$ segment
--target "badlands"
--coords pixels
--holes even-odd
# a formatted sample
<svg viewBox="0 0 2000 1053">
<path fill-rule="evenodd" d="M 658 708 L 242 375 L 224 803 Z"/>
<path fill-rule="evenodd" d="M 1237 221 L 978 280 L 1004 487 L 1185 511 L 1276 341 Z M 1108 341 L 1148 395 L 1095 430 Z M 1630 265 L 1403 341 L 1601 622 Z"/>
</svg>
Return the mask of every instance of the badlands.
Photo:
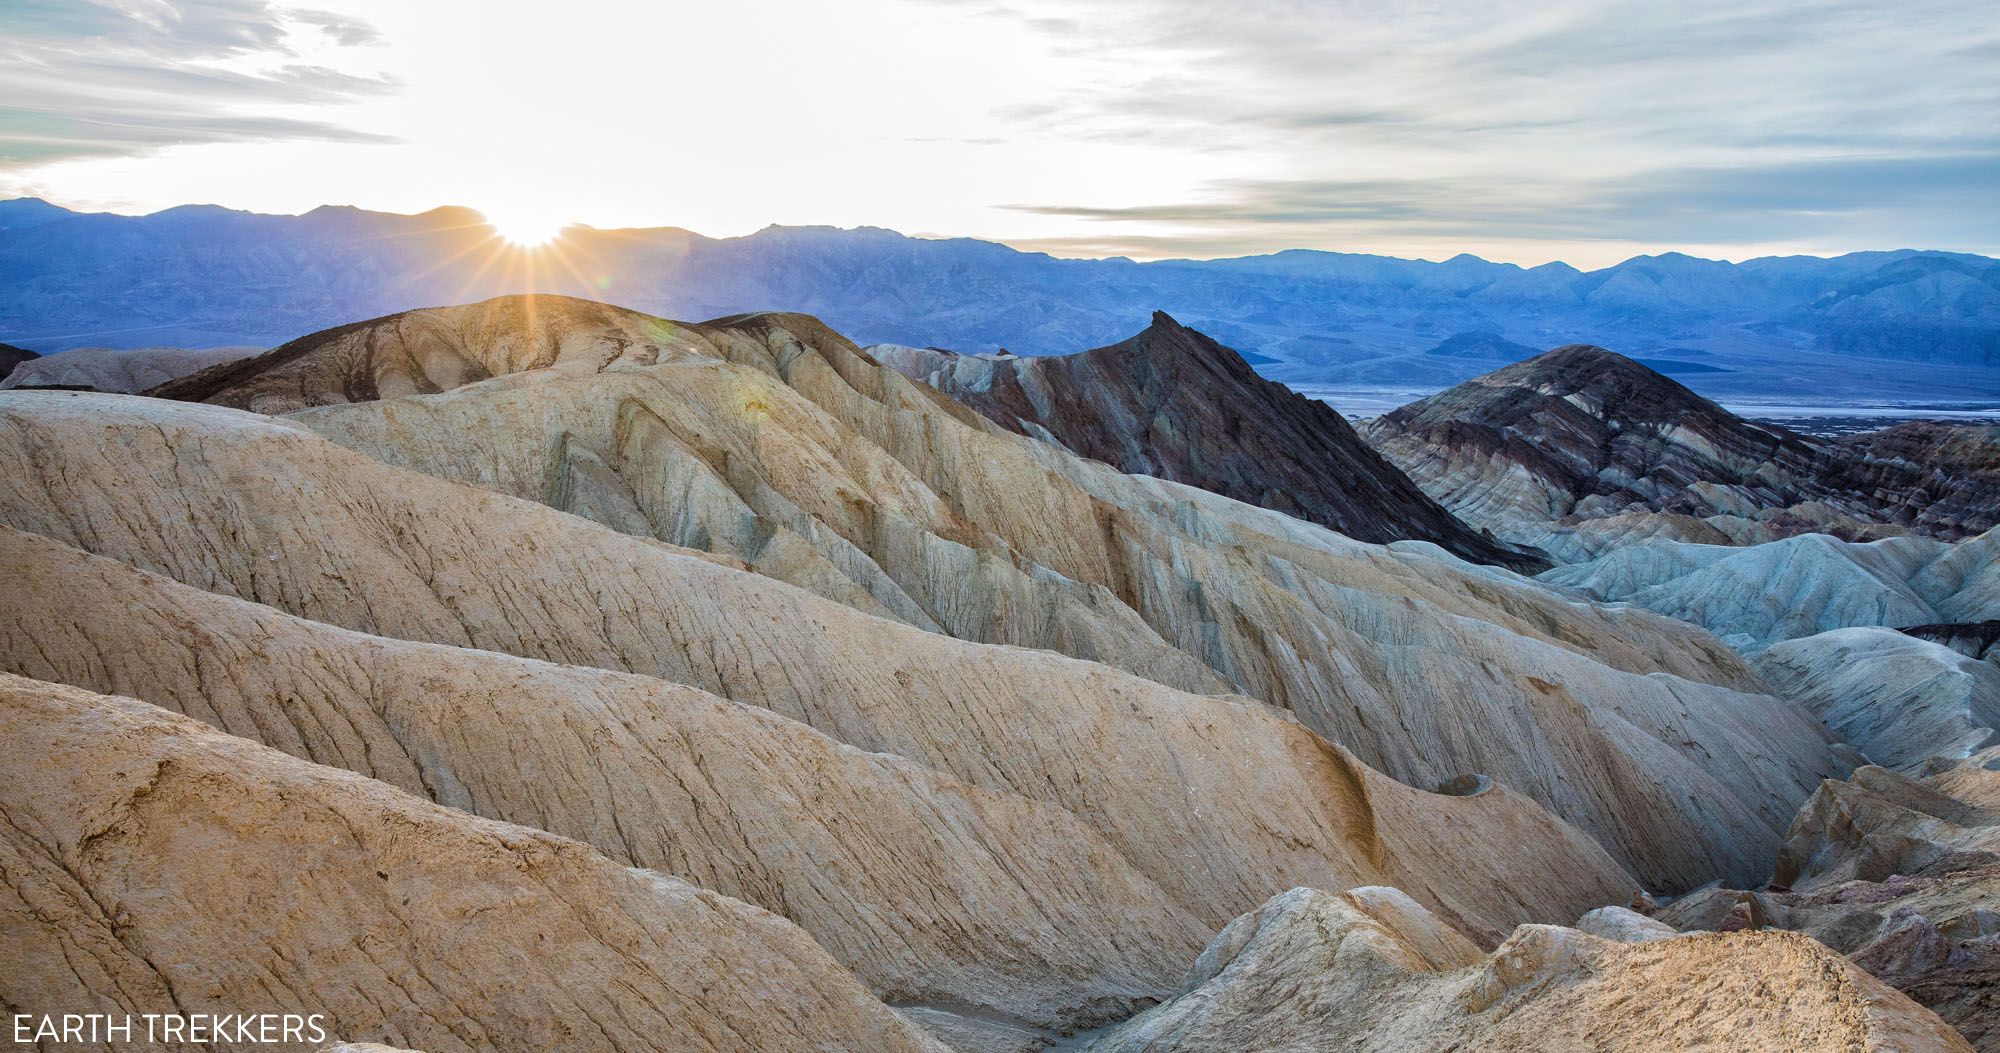
<svg viewBox="0 0 2000 1053">
<path fill-rule="evenodd" d="M 1162 316 L 1130 342 L 1066 358 L 1018 360 L 856 345 L 807 315 L 759 314 L 684 324 L 580 299 L 520 296 L 359 321 L 168 381 L 143 393 L 0 391 L 0 726 L 6 1011 L 322 1013 L 337 1041 L 421 1050 L 2000 1050 L 2000 765 L 1994 661 L 1959 641 L 2000 615 L 1990 438 L 1907 433 L 1843 447 L 1715 423 L 1676 430 L 1571 391 L 1561 429 L 1397 412 L 1362 429 L 1255 376 L 1235 352 Z M 1564 371 L 1653 385 L 1617 363 L 1569 354 Z"/>
</svg>

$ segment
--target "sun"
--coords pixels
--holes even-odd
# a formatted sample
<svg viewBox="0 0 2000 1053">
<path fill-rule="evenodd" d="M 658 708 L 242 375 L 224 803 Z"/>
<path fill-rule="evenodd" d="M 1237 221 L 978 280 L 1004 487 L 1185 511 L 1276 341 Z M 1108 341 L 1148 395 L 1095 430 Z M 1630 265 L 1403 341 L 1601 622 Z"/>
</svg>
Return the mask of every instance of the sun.
<svg viewBox="0 0 2000 1053">
<path fill-rule="evenodd" d="M 554 240 L 570 222 L 545 209 L 533 206 L 484 207 L 481 212 L 500 238 L 517 247 L 529 248 L 543 246 Z"/>
</svg>

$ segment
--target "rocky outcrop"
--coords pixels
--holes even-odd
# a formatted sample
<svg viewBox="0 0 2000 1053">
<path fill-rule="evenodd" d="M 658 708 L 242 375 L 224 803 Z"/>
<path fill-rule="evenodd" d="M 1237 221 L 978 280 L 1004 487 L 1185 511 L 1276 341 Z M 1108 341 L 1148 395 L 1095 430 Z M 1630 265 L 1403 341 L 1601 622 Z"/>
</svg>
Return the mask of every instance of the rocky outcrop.
<svg viewBox="0 0 2000 1053">
<path fill-rule="evenodd" d="M 1532 570 L 1547 566 L 1537 554 L 1500 546 L 1458 521 L 1364 443 L 1337 410 L 1259 376 L 1237 352 L 1157 311 L 1148 329 L 1118 344 L 1066 356 L 962 356 L 934 349 L 880 348 L 879 360 L 946 393 L 1006 428 L 1051 441 L 1127 472 L 1173 480 L 1305 519 L 1361 541 L 1427 540 L 1470 560 Z"/>
<path fill-rule="evenodd" d="M 594 371 L 624 356 L 625 344 L 636 345 L 647 361 L 659 334 L 646 331 L 654 319 L 589 301 L 557 296 L 512 296 L 450 311 L 412 311 L 313 333 L 254 356 L 227 361 L 147 390 L 148 395 L 279 413 L 311 406 L 436 392 L 503 374 L 557 366 Z M 605 327 L 617 333 L 609 341 L 601 337 Z"/>
<path fill-rule="evenodd" d="M 2000 751 L 1991 751 L 1929 778 L 1910 777 L 1875 766 L 1860 767 L 1849 780 L 1828 780 L 1805 805 L 1789 831 L 1774 874 L 1774 883 L 1795 887 L 1855 880 L 1881 882 L 1894 876 L 1953 870 L 1973 863 L 2000 862 L 2000 769 Z"/>
<path fill-rule="evenodd" d="M 1787 840 L 1773 886 L 1759 890 L 1706 889 L 1660 909 L 1658 919 L 1677 928 L 1716 930 L 1739 926 L 1782 929 L 1808 934 L 1936 1012 L 1981 1051 L 2000 1050 L 2000 818 L 2000 749 L 1914 777 L 1875 767 L 1860 768 L 1849 781 L 1829 781 L 1802 810 Z"/>
<path fill-rule="evenodd" d="M 1179 996 L 1106 1033 L 1087 1047 L 1095 1053 L 1126 1051 L 1252 1051 L 1327 1048 L 1360 1051 L 1467 1049 L 1548 1053 L 1710 1048 L 1833 1051 L 1968 1050 L 1966 1043 L 1937 1017 L 1810 938 L 1787 933 L 1738 932 L 1624 942 L 1555 926 L 1523 926 L 1490 955 L 1482 956 L 1392 889 L 1355 889 L 1341 896 L 1302 889 L 1286 893 L 1229 924 L 1201 954 Z"/>
<path fill-rule="evenodd" d="M 1992 485 L 2000 452 L 1983 429 L 1956 439 L 1934 427 L 1877 433 L 1872 439 L 1836 442 L 1799 435 L 1781 427 L 1744 420 L 1642 364 L 1595 346 L 1572 345 L 1508 366 L 1364 423 L 1361 433 L 1443 505 L 1468 522 L 1515 543 L 1540 545 L 1564 562 L 1601 554 L 1600 520 L 1629 516 L 1670 518 L 1645 530 L 1689 541 L 1714 540 L 1703 532 L 1720 532 L 1740 544 L 1821 531 L 1860 541 L 1909 532 L 1950 540 L 1976 535 L 2000 523 L 2000 489 Z M 1951 456 L 1924 459 L 1932 449 L 1953 451 Z"/>
<path fill-rule="evenodd" d="M 1991 522 L 2000 514 L 2000 427 L 1919 420 L 1843 439 L 1842 444 L 1854 453 L 1848 487 L 1908 487 L 1908 470 L 1922 472 L 1921 488 L 1929 500 L 1918 512 L 1919 521 L 1945 524 Z"/>
<path fill-rule="evenodd" d="M 2000 664 L 1970 658 L 1943 645 L 1882 628 L 1848 628 L 1778 643 L 1755 656 L 1756 667 L 1778 693 L 1805 706 L 1837 737 L 1863 751 L 1875 763 L 1906 772 L 1916 771 L 1935 759 L 1962 760 L 2000 739 Z"/>
<path fill-rule="evenodd" d="M 200 348 L 155 347 L 135 349 L 81 348 L 41 357 L 20 366 L 0 381 L 0 389 L 27 387 L 55 387 L 125 393 L 139 392 L 221 363 L 229 362 L 260 353 L 263 349 L 246 347 Z"/>
<path fill-rule="evenodd" d="M 1629 603 L 1702 626 L 1738 646 L 1754 650 L 1778 641 L 1857 626 L 1912 626 L 1945 622 L 1975 622 L 2000 617 L 2000 529 L 1953 544 L 1917 537 L 1897 537 L 1870 543 L 1845 542 L 1816 533 L 1748 547 L 1690 544 L 1655 538 L 1622 546 L 1597 559 L 1546 571 L 1539 580 L 1601 600 Z"/>
<path fill-rule="evenodd" d="M 313 765 L 135 701 L 0 673 L 0 868 L 0 936 L 11 950 L 0 976 L 0 1001 L 17 1013 L 323 1013 L 330 1036 L 459 1053 L 496 1048 L 606 1050 L 872 1049 L 940 1053 L 944 1050 L 885 1006 L 794 925 L 757 908 L 650 871 L 627 868 L 577 842 L 431 805 L 361 776 Z"/>
<path fill-rule="evenodd" d="M 1940 623 L 1901 627 L 1899 631 L 1916 638 L 1941 644 L 1969 657 L 1992 659 L 2000 655 L 2000 619 L 1972 622 Z"/>
<path fill-rule="evenodd" d="M 1396 778 L 1426 788 L 1479 771 L 1585 829 L 1653 888 L 1688 887 L 1724 872 L 1761 878 L 1784 825 L 1818 778 L 1843 771 L 1816 727 L 1789 706 L 1762 694 L 1756 675 L 1707 635 L 1645 614 L 1564 602 L 1520 578 L 1455 562 L 1428 545 L 1364 546 L 1293 519 L 1159 480 L 1126 475 L 1000 428 L 864 357 L 830 330 L 797 316 L 760 316 L 681 328 L 656 351 L 631 348 L 602 374 L 522 373 L 436 395 L 316 409 L 297 419 L 369 455 L 599 517 L 623 530 L 748 559 L 755 569 L 834 595 L 845 578 L 849 607 L 918 611 L 965 638 L 1059 649 L 1198 691 L 1233 689 L 1292 711 L 1307 726 Z M 294 611 L 374 632 L 393 605 L 378 598 L 338 616 L 314 613 L 326 590 L 299 581 L 315 602 Z M 823 561 L 766 559 L 760 546 L 788 531 Z M 570 662 L 603 645 L 549 642 L 527 655 Z M 467 643 L 460 617 L 444 611 L 425 639 Z M 652 655 L 588 660 L 648 674 L 662 666 Z M 476 645 L 510 651 L 523 645 L 481 628 Z M 476 557 L 508 567 L 527 562 L 519 551 Z M 522 570 L 537 580 L 559 572 L 546 558 Z M 273 522 L 323 512 L 268 509 Z M 574 566 L 565 572 L 585 582 L 602 572 Z"/>
</svg>

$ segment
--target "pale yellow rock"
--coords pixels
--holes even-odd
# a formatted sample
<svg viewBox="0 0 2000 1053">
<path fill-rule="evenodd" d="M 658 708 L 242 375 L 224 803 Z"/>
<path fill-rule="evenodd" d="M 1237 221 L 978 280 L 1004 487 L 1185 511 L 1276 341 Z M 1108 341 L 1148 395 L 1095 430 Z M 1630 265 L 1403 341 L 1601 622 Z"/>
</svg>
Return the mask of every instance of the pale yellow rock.
<svg viewBox="0 0 2000 1053">
<path fill-rule="evenodd" d="M 1090 683 L 1092 694 L 1151 690 L 1100 665 L 1047 663 L 866 617 L 757 575 L 742 574 L 527 503 L 387 467 L 320 440 L 296 425 L 232 411 L 116 396 L 13 391 L 0 395 L 0 450 L 23 468 L 0 480 L 0 521 L 193 584 L 357 630 L 653 675 L 776 710 L 864 749 L 894 751 L 982 786 L 1060 802 L 1100 830 L 1131 837 L 1185 809 L 1190 788 L 1216 777 L 1215 791 L 1236 795 L 1225 776 L 1167 761 L 1145 769 L 1174 803 L 1116 816 L 1072 771 L 1123 780 L 1122 736 L 1061 701 Z M 1761 878 L 1785 824 L 1818 779 L 1843 772 L 1815 724 L 1781 700 L 1664 675 L 1636 676 L 1488 621 L 1446 614 L 1400 593 L 1443 585 L 1564 624 L 1560 611 L 1590 611 L 1523 586 L 1477 576 L 1425 555 L 1365 547 L 1319 531 L 1327 542 L 1360 552 L 1352 585 L 1289 573 L 1300 594 L 1268 586 L 1252 591 L 1266 624 L 1300 633 L 1299 647 L 1271 640 L 1260 653 L 1328 691 L 1321 704 L 1283 697 L 1304 724 L 1425 788 L 1479 770 L 1596 836 L 1649 887 L 1669 889 L 1721 877 Z M 1165 887 L 1187 871 L 1166 853 L 1231 856 L 1207 836 L 1128 847 L 1128 855 Z M 1151 535 L 1181 563 L 1249 557 L 1222 545 Z M 1223 594 L 1180 579 L 1143 588 L 1174 604 Z M 1250 906 L 1274 889 L 1236 886 L 1226 911 Z M 992 743 L 1012 740 L 1028 755 L 1000 760 Z M 1186 698 L 1190 712 L 1219 705 Z M 1217 903 L 1209 886 L 1193 901 Z M 1325 883 L 1301 873 L 1290 884 Z"/>
<path fill-rule="evenodd" d="M 1916 778 L 1870 765 L 1859 769 L 1849 781 L 1829 781 L 1801 810 L 1781 855 L 1776 885 L 1756 892 L 1713 888 L 1684 898 L 1660 910 L 1661 920 L 1683 929 L 1715 929 L 1746 912 L 1755 923 L 1809 934 L 1936 1012 L 1984 1053 L 2000 1050 L 2000 747 Z"/>
<path fill-rule="evenodd" d="M 1586 913 L 1574 926 L 1579 932 L 1605 939 L 1623 942 L 1648 942 L 1680 935 L 1679 930 L 1670 925 L 1625 907 L 1605 906 Z"/>
<path fill-rule="evenodd" d="M 586 841 L 614 859 L 670 874 L 791 917 L 887 1000 L 964 1006 L 1031 1025 L 1067 1029 L 1121 1018 L 1167 992 L 1207 932 L 1093 831 L 1063 809 L 1012 794 L 986 792 L 900 758 L 848 748 L 793 720 L 660 680 L 353 633 L 202 591 L 0 526 L 0 670 L 141 698 L 307 760 L 357 771 L 438 803 Z"/>
<path fill-rule="evenodd" d="M 1701 934 L 1628 943 L 1555 926 L 1525 925 L 1489 956 L 1437 936 L 1449 935 L 1395 890 L 1357 890 L 1344 896 L 1294 889 L 1231 923 L 1204 952 L 1179 996 L 1099 1036 L 1087 1047 L 1095 1053 L 1341 1050 L 1346 1053 L 1466 1050 L 1556 1053 L 1656 1053 L 1661 1050 L 1889 1051 L 1968 1051 L 1971 1047 L 1936 1016 L 1809 938 L 1789 933 Z"/>
<path fill-rule="evenodd" d="M 884 1006 L 797 927 L 768 912 L 653 872 L 616 865 L 581 843 L 439 807 L 352 773 L 312 765 L 138 702 L 0 673 L 0 871 L 0 939 L 8 949 L 0 1002 L 17 1012 L 197 1013 L 325 1013 L 331 1033 L 450 1053 L 505 1049 L 639 1050 L 855 1049 L 941 1053 L 943 1048 Z"/>
<path fill-rule="evenodd" d="M 996 426 L 872 359 L 809 317 L 767 314 L 692 326 L 544 297 L 536 325 L 491 354 L 466 333 L 486 332 L 505 302 L 413 313 L 332 336 L 353 355 L 365 330 L 378 368 L 441 355 L 431 335 L 411 343 L 409 327 L 454 334 L 452 356 L 480 352 L 478 374 L 506 374 L 439 394 L 309 409 L 296 419 L 373 456 L 579 513 L 623 531 L 711 550 L 855 608 L 972 640 L 1055 649 L 1198 692 L 1232 691 L 1273 703 L 1392 776 L 1425 788 L 1477 771 L 1532 797 L 1597 837 L 1653 888 L 1684 888 L 1722 874 L 1748 881 L 1764 873 L 1783 825 L 1819 778 L 1845 771 L 1810 721 L 1768 696 L 1744 662 L 1708 634 L 1639 612 L 1566 601 L 1519 577 L 1459 563 L 1429 545 L 1362 546 L 1317 527 L 1187 487 L 1120 473 Z M 347 402 L 343 380 L 310 400 Z M 546 322 L 560 304 L 567 329 Z"/>
</svg>

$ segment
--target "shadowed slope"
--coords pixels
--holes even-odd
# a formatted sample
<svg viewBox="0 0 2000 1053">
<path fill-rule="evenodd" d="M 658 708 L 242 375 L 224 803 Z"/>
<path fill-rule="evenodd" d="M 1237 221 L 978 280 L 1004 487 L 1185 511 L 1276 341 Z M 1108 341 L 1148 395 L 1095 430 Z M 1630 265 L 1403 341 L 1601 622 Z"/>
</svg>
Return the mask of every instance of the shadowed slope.
<svg viewBox="0 0 2000 1053">
<path fill-rule="evenodd" d="M 1831 442 L 1744 420 L 1649 368 L 1601 348 L 1572 344 L 1487 374 L 1363 424 L 1363 435 L 1449 509 L 1507 538 L 1553 544 L 1560 558 L 1594 555 L 1600 549 L 1550 531 L 1550 522 L 1625 532 L 1634 526 L 1613 522 L 1621 514 L 1654 513 L 1683 518 L 1672 530 L 1682 540 L 1762 541 L 1812 531 L 1867 538 L 1912 531 L 1953 539 L 1978 533 L 2000 522 L 2000 489 L 1980 485 L 1976 468 L 1990 475 L 2000 447 L 1984 446 L 1964 464 L 1926 463 L 1911 453 L 1945 442 L 1925 434 L 1884 435 L 1874 447 L 1860 441 Z"/>
<path fill-rule="evenodd" d="M 1124 342 L 1073 355 L 1038 357 L 968 357 L 937 350 L 885 349 L 883 362 L 924 381 L 1009 429 L 1053 440 L 1074 452 L 1109 463 L 1122 471 L 1169 479 L 1312 521 L 1361 541 L 1428 540 L 1470 560 L 1536 570 L 1547 565 L 1538 556 L 1506 548 L 1466 527 L 1366 445 L 1337 410 L 1259 376 L 1235 351 L 1157 311 L 1147 329 Z"/>
<path fill-rule="evenodd" d="M 4 380 L 16 369 L 23 364 L 40 357 L 36 352 L 9 344 L 0 343 L 0 380 Z"/>
</svg>

